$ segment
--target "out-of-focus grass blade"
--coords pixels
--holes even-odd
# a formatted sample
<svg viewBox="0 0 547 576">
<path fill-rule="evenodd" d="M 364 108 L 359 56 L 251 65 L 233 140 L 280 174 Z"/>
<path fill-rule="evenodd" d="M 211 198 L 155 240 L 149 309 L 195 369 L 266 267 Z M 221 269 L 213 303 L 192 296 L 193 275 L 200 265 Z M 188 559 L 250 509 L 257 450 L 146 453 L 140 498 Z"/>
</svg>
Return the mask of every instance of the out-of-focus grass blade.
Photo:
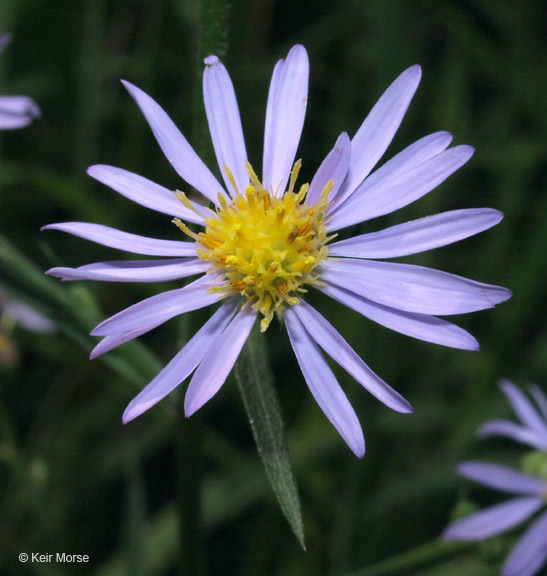
<svg viewBox="0 0 547 576">
<path fill-rule="evenodd" d="M 282 510 L 301 545 L 305 548 L 303 523 L 299 496 L 291 465 L 279 403 L 273 383 L 273 378 L 270 368 L 265 338 L 259 333 L 256 325 L 247 341 L 236 366 L 235 373 L 249 419 L 258 450 L 268 477 Z"/>
<path fill-rule="evenodd" d="M 89 334 L 92 327 L 102 319 L 101 315 L 88 291 L 80 285 L 65 287 L 48 276 L 10 243 L 7 238 L 0 236 L 0 274 L 4 285 L 9 292 L 48 317 L 70 338 L 89 351 L 97 343 Z M 161 364 L 149 350 L 138 342 L 133 341 L 126 344 L 114 354 L 106 354 L 100 358 L 115 371 L 135 384 L 145 383 L 160 370 Z"/>
<path fill-rule="evenodd" d="M 127 473 L 128 480 L 126 502 L 127 500 L 126 508 L 127 520 L 124 524 L 126 533 L 125 535 L 126 543 L 126 558 L 127 574 L 134 576 L 144 576 L 146 573 L 144 559 L 147 550 L 145 536 L 146 500 L 144 482 L 138 459 L 130 458 L 127 463 L 128 475 Z"/>
</svg>

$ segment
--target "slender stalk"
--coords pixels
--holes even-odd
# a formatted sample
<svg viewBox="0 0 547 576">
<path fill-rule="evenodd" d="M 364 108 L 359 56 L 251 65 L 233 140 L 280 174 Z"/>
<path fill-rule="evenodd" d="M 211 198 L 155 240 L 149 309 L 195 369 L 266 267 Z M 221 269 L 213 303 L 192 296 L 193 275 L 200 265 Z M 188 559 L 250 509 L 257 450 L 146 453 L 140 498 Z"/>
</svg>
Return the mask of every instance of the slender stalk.
<svg viewBox="0 0 547 576">
<path fill-rule="evenodd" d="M 265 471 L 282 511 L 303 549 L 305 550 L 304 526 L 302 517 L 300 499 L 289 456 L 281 411 L 274 384 L 274 378 L 271 371 L 266 340 L 264 335 L 259 332 L 259 326 L 257 321 L 235 365 L 235 374 L 254 437 Z"/>
</svg>

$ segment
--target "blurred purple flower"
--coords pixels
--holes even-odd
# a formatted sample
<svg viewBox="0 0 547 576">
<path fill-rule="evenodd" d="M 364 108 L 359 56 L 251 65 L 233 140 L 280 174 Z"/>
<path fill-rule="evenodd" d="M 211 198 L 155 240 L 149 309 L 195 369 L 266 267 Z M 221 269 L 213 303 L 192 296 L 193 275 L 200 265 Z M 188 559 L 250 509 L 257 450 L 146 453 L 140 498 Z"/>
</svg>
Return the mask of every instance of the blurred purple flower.
<svg viewBox="0 0 547 576">
<path fill-rule="evenodd" d="M 11 330 L 17 325 L 30 332 L 48 334 L 50 334 L 56 331 L 56 326 L 49 319 L 38 312 L 31 307 L 14 298 L 9 296 L 0 285 L 0 366 L 11 366 L 18 360 L 18 349 L 16 344 L 11 337 Z"/>
<path fill-rule="evenodd" d="M 190 201 L 182 192 L 173 192 L 138 175 L 108 165 L 91 166 L 89 175 L 145 207 L 174 216 L 176 225 L 195 242 L 170 241 L 148 238 L 89 223 L 71 222 L 47 226 L 120 250 L 170 259 L 95 263 L 77 268 L 54 268 L 48 273 L 66 280 L 163 281 L 204 274 L 189 285 L 146 299 L 102 322 L 91 334 L 104 337 L 92 353 L 93 358 L 152 329 L 175 316 L 225 300 L 210 319 L 160 373 L 127 407 L 123 418 L 126 423 L 161 400 L 195 370 L 186 393 L 185 412 L 188 417 L 216 394 L 229 374 L 260 312 L 262 331 L 266 330 L 276 312 L 283 320 L 303 375 L 318 404 L 357 456 L 364 456 L 365 442 L 357 416 L 324 357 L 323 351 L 388 407 L 401 412 L 412 412 L 411 405 L 371 370 L 330 323 L 301 297 L 312 286 L 377 323 L 412 337 L 450 347 L 475 350 L 479 344 L 468 332 L 434 315 L 460 314 L 493 307 L 511 296 L 511 291 L 420 266 L 376 261 L 416 253 L 453 243 L 492 227 L 502 219 L 501 212 L 486 208 L 451 211 L 329 244 L 339 230 L 394 211 L 427 194 L 468 161 L 474 150 L 468 146 L 448 147 L 453 137 L 445 132 L 434 133 L 412 144 L 371 174 L 396 133 L 422 76 L 419 65 L 405 70 L 382 95 L 352 140 L 343 132 L 308 185 L 295 188 L 300 162 L 293 165 L 303 126 L 307 100 L 309 65 L 306 50 L 297 44 L 274 68 L 266 111 L 262 183 L 248 163 L 240 117 L 234 89 L 226 69 L 215 56 L 207 57 L 203 80 L 205 108 L 224 188 L 201 160 L 161 107 L 145 93 L 128 82 L 123 83 L 142 111 L 164 153 L 180 176 L 215 206 L 212 210 Z M 192 232 L 183 221 L 201 225 L 202 232 Z"/>
<path fill-rule="evenodd" d="M 18 325 L 30 332 L 41 333 L 50 333 L 55 332 L 56 328 L 53 322 L 30 306 L 17 299 L 10 296 L 0 286 L 0 312 L 3 324 Z"/>
<path fill-rule="evenodd" d="M 33 100 L 26 96 L 0 96 L 0 129 L 16 129 L 24 127 L 31 123 L 35 119 L 39 118 L 41 114 L 40 108 Z M 0 53 L 11 40 L 11 35 L 3 33 L 0 37 Z"/>
<path fill-rule="evenodd" d="M 483 540 L 500 534 L 527 520 L 540 510 L 545 510 L 529 527 L 510 553 L 501 571 L 501 576 L 533 576 L 547 561 L 547 485 L 547 396 L 536 386 L 530 386 L 529 390 L 536 403 L 537 407 L 518 389 L 511 382 L 503 381 L 501 387 L 511 404 L 519 422 L 500 420 L 487 422 L 478 430 L 481 436 L 504 436 L 537 449 L 527 461 L 529 469 L 523 472 L 499 465 L 481 462 L 464 462 L 457 467 L 458 473 L 464 477 L 494 489 L 518 496 L 506 502 L 493 506 L 456 521 L 445 530 L 443 537 L 447 540 Z"/>
</svg>

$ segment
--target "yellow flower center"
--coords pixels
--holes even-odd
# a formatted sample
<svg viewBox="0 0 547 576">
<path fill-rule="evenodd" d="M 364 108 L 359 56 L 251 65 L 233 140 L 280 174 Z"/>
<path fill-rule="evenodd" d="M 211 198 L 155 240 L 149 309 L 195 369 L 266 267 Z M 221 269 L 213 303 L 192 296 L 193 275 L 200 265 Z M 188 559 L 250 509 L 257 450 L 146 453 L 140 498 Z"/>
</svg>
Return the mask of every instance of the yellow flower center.
<svg viewBox="0 0 547 576">
<path fill-rule="evenodd" d="M 197 234 L 193 232 L 177 218 L 174 223 L 201 246 L 197 251 L 198 257 L 213 264 L 214 268 L 224 274 L 226 281 L 222 286 L 209 289 L 225 296 L 238 293 L 245 297 L 247 303 L 262 313 L 261 332 L 267 329 L 275 313 L 299 302 L 298 293 L 306 292 L 305 285 L 319 283 L 319 277 L 313 270 L 327 257 L 328 251 L 325 244 L 335 236 L 327 237 L 325 222 L 325 213 L 328 206 L 328 195 L 333 185 L 332 180 L 325 187 L 318 202 L 310 208 L 305 201 L 309 186 L 305 183 L 297 193 L 294 189 L 301 163 L 300 159 L 292 169 L 288 190 L 280 197 L 275 196 L 264 187 L 248 163 L 247 167 L 251 182 L 246 188 L 243 195 L 238 191 L 231 171 L 225 166 L 226 172 L 236 191 L 234 200 L 229 204 L 224 196 L 219 196 L 219 208 L 205 216 L 205 231 Z M 191 207 L 185 195 L 177 191 L 177 196 L 186 206 Z"/>
</svg>

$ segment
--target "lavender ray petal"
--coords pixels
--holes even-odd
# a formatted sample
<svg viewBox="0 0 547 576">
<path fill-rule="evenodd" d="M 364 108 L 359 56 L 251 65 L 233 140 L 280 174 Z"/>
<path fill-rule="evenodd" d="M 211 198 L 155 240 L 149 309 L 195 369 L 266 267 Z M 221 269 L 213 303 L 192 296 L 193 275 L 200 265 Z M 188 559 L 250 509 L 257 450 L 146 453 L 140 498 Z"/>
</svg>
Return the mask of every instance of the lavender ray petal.
<svg viewBox="0 0 547 576">
<path fill-rule="evenodd" d="M 336 142 L 334 147 L 325 158 L 313 178 L 308 192 L 306 197 L 306 201 L 309 206 L 313 206 L 320 198 L 322 191 L 330 180 L 333 180 L 334 184 L 329 196 L 329 201 L 332 202 L 336 199 L 338 192 L 346 176 L 349 165 L 351 153 L 351 143 L 348 135 L 344 132 L 339 137 Z"/>
<path fill-rule="evenodd" d="M 362 458 L 365 452 L 365 442 L 361 426 L 355 412 L 318 347 L 298 317 L 293 308 L 289 308 L 284 311 L 285 322 L 291 343 L 306 382 L 312 394 L 322 410 L 357 457 Z"/>
<path fill-rule="evenodd" d="M 163 109 L 149 96 L 137 87 L 126 81 L 122 81 L 124 85 L 141 110 L 152 130 L 157 141 L 166 157 L 180 176 L 189 184 L 200 192 L 213 203 L 217 202 L 219 194 L 226 194 L 218 181 L 199 157 Z"/>
<path fill-rule="evenodd" d="M 189 417 L 215 395 L 224 383 L 237 359 L 256 319 L 257 311 L 247 306 L 239 312 L 221 334 L 212 341 L 210 347 L 193 376 L 186 393 L 184 407 L 186 416 Z"/>
<path fill-rule="evenodd" d="M 105 353 L 142 335 L 158 326 L 164 322 L 160 321 L 145 326 L 140 329 L 113 335 L 105 336 L 93 349 L 90 354 L 90 359 L 96 358 Z"/>
<path fill-rule="evenodd" d="M 440 131 L 423 137 L 407 147 L 389 160 L 367 177 L 365 181 L 357 188 L 360 191 L 367 190 L 368 187 L 375 187 L 385 182 L 393 177 L 419 165 L 445 150 L 451 142 L 453 137 L 449 132 Z M 344 202 L 336 201 L 334 208 L 333 213 L 343 206 L 346 200 L 352 198 L 353 194 L 344 196 Z"/>
<path fill-rule="evenodd" d="M 46 225 L 40 230 L 59 230 L 105 246 L 137 254 L 156 256 L 184 256 L 191 257 L 195 256 L 196 243 L 149 238 L 125 232 L 99 224 L 80 222 L 69 222 Z"/>
<path fill-rule="evenodd" d="M 464 239 L 488 229 L 500 222 L 503 217 L 502 213 L 493 209 L 485 208 L 483 209 L 467 209 L 450 211 L 397 225 L 380 231 L 361 235 L 334 243 L 329 246 L 329 255 L 334 256 L 365 258 L 387 258 L 398 257 L 422 252 L 450 244 Z"/>
<path fill-rule="evenodd" d="M 505 288 L 481 283 L 452 274 L 420 266 L 397 263 L 351 259 L 343 259 L 334 261 L 325 261 L 322 265 L 321 277 L 322 281 L 348 289 L 381 304 L 404 311 L 421 314 L 446 315 L 466 313 L 493 307 L 511 297 L 511 292 Z"/>
<path fill-rule="evenodd" d="M 421 78 L 421 69 L 419 65 L 414 65 L 403 72 L 386 90 L 374 106 L 352 140 L 351 157 L 351 162 L 346 181 L 341 192 L 343 199 L 351 194 L 369 174 L 375 165 L 385 152 L 399 127 L 411 101 L 416 91 Z"/>
<path fill-rule="evenodd" d="M 183 259 L 155 260 L 135 261 L 113 261 L 96 263 L 75 268 L 67 268 L 59 267 L 48 270 L 47 274 L 66 280 L 90 280 L 116 282 L 160 282 L 183 278 L 205 272 L 210 268 L 210 264 L 197 258 L 185 258 Z"/>
<path fill-rule="evenodd" d="M 499 436 L 509 438 L 517 442 L 542 450 L 547 450 L 547 441 L 538 435 L 534 430 L 525 427 L 515 422 L 506 420 L 493 420 L 487 422 L 480 427 L 478 431 L 479 436 L 483 438 L 493 436 Z"/>
<path fill-rule="evenodd" d="M 178 217 L 186 221 L 203 224 L 203 218 L 183 205 L 176 197 L 174 192 L 141 176 L 117 167 L 105 165 L 95 165 L 88 168 L 87 172 L 89 176 L 106 185 L 125 197 L 145 207 L 174 217 Z M 192 202 L 200 212 L 207 212 L 206 208 Z"/>
<path fill-rule="evenodd" d="M 264 186 L 275 195 L 280 196 L 284 193 L 298 146 L 303 127 L 307 102 L 309 67 L 308 57 L 305 48 L 300 45 L 296 45 L 290 51 L 286 59 L 278 61 L 274 69 L 269 91 L 266 114 L 264 142 L 263 167 Z"/>
<path fill-rule="evenodd" d="M 161 371 L 129 404 L 123 414 L 123 420 L 124 424 L 132 420 L 156 404 L 166 396 L 184 380 L 198 365 L 231 320 L 239 302 L 237 298 L 231 298 L 224 303 Z"/>
<path fill-rule="evenodd" d="M 525 531 L 525 533 L 512 550 L 502 568 L 501 576 L 534 576 L 547 560 L 547 513 L 545 513 Z"/>
<path fill-rule="evenodd" d="M 498 505 L 492 506 L 455 522 L 448 527 L 443 534 L 444 540 L 464 540 L 473 541 L 486 539 L 504 532 L 521 523 L 542 507 L 543 503 L 541 498 L 516 498 Z"/>
<path fill-rule="evenodd" d="M 367 186 L 377 186 L 396 175 L 401 174 L 429 160 L 440 153 L 446 150 L 453 140 L 452 134 L 445 131 L 439 131 L 422 137 L 406 147 L 388 160 L 366 178 Z M 364 181 L 358 189 L 363 189 Z"/>
<path fill-rule="evenodd" d="M 541 496 L 547 493 L 547 481 L 542 479 L 501 465 L 482 462 L 469 461 L 458 464 L 457 473 L 468 479 L 503 492 L 519 495 Z"/>
<path fill-rule="evenodd" d="M 125 309 L 99 324 L 90 334 L 97 336 L 105 336 L 131 332 L 152 324 L 159 325 L 175 316 L 213 304 L 218 300 L 218 294 L 210 294 L 207 289 L 214 284 L 216 278 L 209 275 L 201 278 L 182 288 L 164 292 L 146 299 Z"/>
<path fill-rule="evenodd" d="M 528 427 L 536 433 L 538 437 L 544 439 L 547 443 L 547 425 L 538 413 L 531 401 L 527 399 L 525 395 L 514 385 L 510 382 L 505 380 L 499 383 L 502 390 L 510 402 L 516 415 L 524 425 Z"/>
<path fill-rule="evenodd" d="M 479 345 L 476 339 L 466 331 L 453 324 L 434 316 L 418 314 L 396 310 L 371 301 L 360 295 L 331 284 L 316 287 L 332 298 L 349 307 L 375 322 L 390 329 L 417 339 L 449 347 L 468 350 L 479 350 Z"/>
<path fill-rule="evenodd" d="M 26 330 L 34 333 L 51 334 L 56 331 L 56 325 L 47 317 L 40 313 L 30 306 L 18 300 L 10 299 L 3 303 L 1 311 L 3 317 L 10 317 L 15 322 L 21 326 Z"/>
<path fill-rule="evenodd" d="M 475 150 L 471 146 L 461 145 L 446 150 L 417 165 L 392 173 L 386 171 L 383 178 L 367 179 L 341 207 L 333 213 L 329 226 L 329 231 L 336 230 L 380 216 L 393 212 L 413 202 L 433 190 L 469 160 Z"/>
<path fill-rule="evenodd" d="M 313 340 L 335 361 L 341 366 L 358 382 L 375 397 L 390 408 L 398 412 L 407 413 L 414 412 L 409 402 L 374 373 L 363 361 L 333 326 L 318 312 L 314 308 L 303 301 L 292 309 Z"/>
<path fill-rule="evenodd" d="M 0 99 L 0 129 L 15 129 L 25 127 L 33 121 L 41 116 L 41 111 L 37 104 L 30 98 L 26 96 L 2 96 Z"/>
<path fill-rule="evenodd" d="M 249 176 L 246 168 L 247 156 L 239 110 L 232 82 L 224 66 L 216 56 L 210 56 L 204 60 L 206 65 L 203 75 L 204 102 L 210 131 L 219 167 L 227 189 L 233 191 L 233 197 L 237 193 L 244 195 L 245 189 L 249 182 Z M 235 191 L 225 171 L 225 166 L 229 167 L 234 177 L 237 189 Z"/>
</svg>

